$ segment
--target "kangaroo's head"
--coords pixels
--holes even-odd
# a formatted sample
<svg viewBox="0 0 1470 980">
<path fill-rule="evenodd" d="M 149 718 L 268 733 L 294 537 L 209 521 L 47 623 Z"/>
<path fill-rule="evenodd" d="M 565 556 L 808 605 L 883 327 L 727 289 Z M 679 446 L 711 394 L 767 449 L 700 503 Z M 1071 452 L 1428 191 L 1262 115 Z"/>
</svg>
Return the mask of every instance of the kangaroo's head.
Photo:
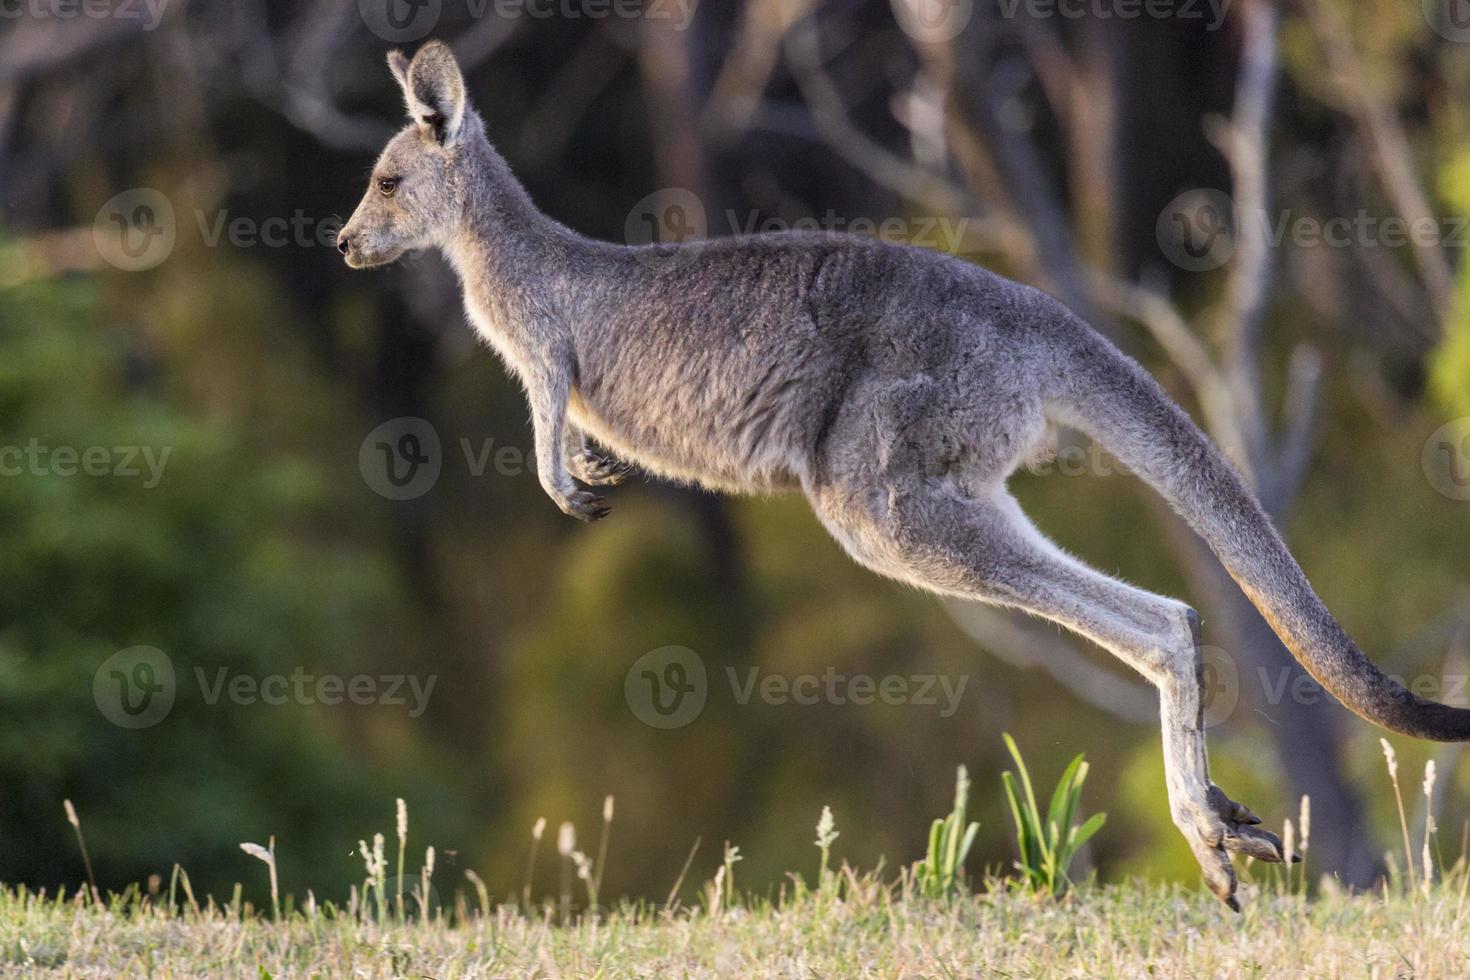
<svg viewBox="0 0 1470 980">
<path fill-rule="evenodd" d="M 390 52 L 387 64 L 402 88 L 411 122 L 390 140 L 377 161 L 364 197 L 338 236 L 338 247 L 350 267 L 363 268 L 390 263 L 406 251 L 440 244 L 452 232 L 461 213 L 471 155 L 466 151 L 473 132 L 483 132 L 473 111 L 467 111 L 464 77 L 447 45 L 432 40 L 420 48 L 411 62 L 399 51 Z"/>
</svg>

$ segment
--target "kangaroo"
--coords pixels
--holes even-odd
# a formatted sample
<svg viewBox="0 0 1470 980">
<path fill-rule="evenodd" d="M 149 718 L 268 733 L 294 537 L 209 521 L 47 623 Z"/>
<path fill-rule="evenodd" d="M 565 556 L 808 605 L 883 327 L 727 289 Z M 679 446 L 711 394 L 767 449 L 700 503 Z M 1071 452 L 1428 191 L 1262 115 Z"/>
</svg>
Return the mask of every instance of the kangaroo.
<svg viewBox="0 0 1470 980">
<path fill-rule="evenodd" d="M 1329 692 L 1355 713 L 1395 733 L 1444 741 L 1470 740 L 1470 711 L 1420 699 L 1381 672 L 1336 623 L 1236 470 L 1146 371 L 1050 296 L 951 256 L 866 238 L 820 233 L 780 233 L 661 246 L 624 246 L 587 239 L 540 213 L 489 141 L 450 48 L 431 40 L 410 60 L 398 51 L 387 56 L 412 120 L 386 144 L 362 201 L 339 235 L 338 248 L 353 269 L 388 264 L 410 249 L 440 248 L 460 277 L 469 320 L 525 388 L 532 412 L 537 470 L 543 489 L 564 513 L 587 522 L 607 517 L 610 505 L 587 487 L 617 484 L 633 464 L 655 475 L 727 492 L 802 492 L 827 530 L 856 561 L 885 576 L 934 592 L 1015 608 L 1054 621 L 1099 644 L 1148 679 L 1160 692 L 1166 786 L 1172 820 L 1188 841 L 1214 894 L 1238 912 L 1233 854 L 1277 862 L 1289 859 L 1278 836 L 1210 781 L 1203 728 L 1200 617 L 1183 602 L 1144 591 L 1085 566 L 1039 533 L 1007 490 L 1007 476 L 1045 446 L 1050 429 L 1066 425 L 1091 436 L 1161 494 L 1207 543 L 1296 658 Z"/>
</svg>

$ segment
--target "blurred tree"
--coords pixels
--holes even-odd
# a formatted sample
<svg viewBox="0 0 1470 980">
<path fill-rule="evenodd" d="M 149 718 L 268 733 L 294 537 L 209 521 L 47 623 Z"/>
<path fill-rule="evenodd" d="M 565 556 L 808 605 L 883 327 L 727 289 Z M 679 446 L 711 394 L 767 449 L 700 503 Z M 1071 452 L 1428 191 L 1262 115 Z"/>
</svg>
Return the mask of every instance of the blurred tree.
<svg viewBox="0 0 1470 980">
<path fill-rule="evenodd" d="M 317 704 L 314 685 L 278 706 L 250 694 L 236 702 L 219 678 L 337 674 L 343 678 L 394 670 L 387 643 L 397 606 L 395 570 L 356 543 L 333 534 L 324 518 L 332 504 L 321 466 L 292 453 L 265 453 L 240 429 L 180 409 L 170 363 L 133 330 L 100 324 L 92 286 L 60 281 L 0 291 L 0 549 L 0 707 L 8 721 L 0 742 L 0 800 L 6 838 L 27 845 L 0 849 L 0 879 L 52 885 L 78 881 L 81 864 L 57 805 L 64 796 L 76 802 L 102 885 L 117 888 L 184 862 L 199 889 L 224 893 L 235 876 L 257 882 L 234 845 L 280 833 L 283 877 L 295 888 L 340 893 L 361 869 L 350 856 L 353 841 L 390 823 L 395 794 L 421 804 L 426 832 L 444 839 L 464 833 L 435 774 L 446 764 L 407 722 L 406 707 Z M 161 650 L 175 691 L 173 707 L 153 724 L 135 731 L 113 723 L 102 667 L 111 654 L 143 643 Z"/>
</svg>

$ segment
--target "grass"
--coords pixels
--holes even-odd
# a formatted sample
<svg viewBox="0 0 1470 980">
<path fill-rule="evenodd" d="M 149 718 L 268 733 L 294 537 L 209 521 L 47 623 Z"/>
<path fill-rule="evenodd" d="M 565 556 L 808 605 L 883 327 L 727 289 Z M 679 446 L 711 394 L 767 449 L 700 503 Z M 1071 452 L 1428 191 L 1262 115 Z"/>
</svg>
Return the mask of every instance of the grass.
<svg viewBox="0 0 1470 980">
<path fill-rule="evenodd" d="M 956 789 L 953 808 L 949 816 L 932 822 L 927 855 L 914 867 L 914 879 L 921 894 L 930 899 L 944 897 L 964 884 L 964 865 L 979 828 L 979 822 L 966 822 L 970 785 L 967 769 L 962 765 L 957 768 Z M 823 862 L 825 868 L 826 854 L 824 849 Z"/>
<path fill-rule="evenodd" d="M 599 919 L 583 918 L 567 926 L 502 905 L 453 925 L 444 917 L 381 923 L 324 910 L 287 914 L 279 922 L 235 908 L 212 907 L 178 914 L 136 895 L 103 907 L 82 896 L 64 900 L 13 890 L 0 892 L 0 971 L 76 976 L 359 976 L 364 977 L 565 976 L 630 977 L 665 976 L 868 976 L 1169 977 L 1260 976 L 1450 977 L 1470 975 L 1464 893 L 1438 886 L 1428 897 L 1416 889 L 1387 896 L 1325 893 L 1313 900 L 1255 885 L 1242 916 L 1232 915 L 1196 888 L 1152 885 L 1077 886 L 1061 904 L 1004 888 L 941 902 L 899 892 L 870 878 L 844 873 L 832 890 L 790 894 L 780 903 L 747 902 L 720 910 L 687 909 L 671 912 L 628 906 Z"/>
<path fill-rule="evenodd" d="M 1075 756 L 1058 781 L 1045 816 L 1040 811 L 1027 767 L 1013 738 L 1007 732 L 1003 738 L 1019 774 L 1019 787 L 1016 775 L 1008 771 L 1002 774 L 1003 786 L 1017 836 L 1019 859 L 1015 865 L 1033 889 L 1060 898 L 1070 886 L 1069 869 L 1080 848 L 1105 824 L 1105 814 L 1094 814 L 1079 826 L 1073 824 L 1089 768 L 1082 754 Z"/>
<path fill-rule="evenodd" d="M 242 900 L 238 884 L 231 902 L 199 901 L 178 865 L 164 890 L 161 878 L 104 899 L 92 878 L 69 895 L 0 887 L 0 974 L 168 977 L 640 977 L 764 976 L 797 977 L 1174 977 L 1255 976 L 1470 977 L 1470 863 L 1465 853 L 1447 869 L 1427 843 L 1418 856 L 1411 851 L 1404 817 L 1404 866 L 1390 858 L 1390 876 L 1371 894 L 1347 894 L 1328 879 L 1309 890 L 1305 866 L 1240 865 L 1243 914 L 1233 915 L 1200 887 L 1140 882 L 1100 886 L 1091 877 L 1061 889 L 1070 855 L 1039 888 L 1034 875 L 983 879 L 976 894 L 962 872 L 969 781 L 960 768 L 954 814 L 936 824 L 926 859 L 891 875 L 832 865 L 831 848 L 840 835 L 826 807 L 816 825 L 815 885 L 795 873 L 773 898 L 751 897 L 735 886 L 740 849 L 727 841 L 711 880 L 688 882 L 695 904 L 679 903 L 698 842 L 665 903 L 625 903 L 609 910 L 596 904 L 615 806 L 608 797 L 595 859 L 577 849 L 575 827 L 562 823 L 557 836 L 562 893 L 539 904 L 531 902 L 530 884 L 546 822 L 536 822 L 525 886 L 499 905 L 472 870 L 458 882 L 434 881 L 434 849 L 428 846 L 416 874 L 407 869 L 408 812 L 398 800 L 396 876 L 390 884 L 384 834 L 358 842 L 366 875 L 344 904 L 282 901 L 276 888 L 275 843 L 240 845 L 269 871 L 271 907 L 259 910 Z M 1051 841 L 1070 832 L 1083 777 L 1080 757 L 1063 773 L 1047 821 Z M 1310 809 L 1304 798 L 1298 821 L 1285 827 L 1286 849 L 1305 856 L 1310 842 Z M 79 815 L 68 801 L 64 809 L 85 860 L 86 846 Z M 1396 757 L 1383 742 L 1392 784 L 1403 813 Z M 1042 818 L 1029 791 L 1025 808 L 1033 824 Z M 1432 764 L 1421 786 L 1432 799 Z"/>
</svg>

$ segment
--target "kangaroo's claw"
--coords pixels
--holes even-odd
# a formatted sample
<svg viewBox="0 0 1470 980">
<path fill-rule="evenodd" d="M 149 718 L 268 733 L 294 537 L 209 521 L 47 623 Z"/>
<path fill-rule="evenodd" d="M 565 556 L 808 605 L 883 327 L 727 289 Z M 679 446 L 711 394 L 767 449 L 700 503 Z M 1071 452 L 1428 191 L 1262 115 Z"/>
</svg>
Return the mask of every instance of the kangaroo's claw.
<svg viewBox="0 0 1470 980">
<path fill-rule="evenodd" d="M 582 482 L 591 485 L 615 485 L 622 482 L 632 469 L 632 465 L 614 457 L 588 448 L 574 454 L 569 462 L 573 475 Z"/>
<path fill-rule="evenodd" d="M 583 521 L 591 523 L 606 517 L 612 508 L 605 498 L 586 491 L 579 490 L 570 494 L 560 503 L 564 512 Z"/>
</svg>

